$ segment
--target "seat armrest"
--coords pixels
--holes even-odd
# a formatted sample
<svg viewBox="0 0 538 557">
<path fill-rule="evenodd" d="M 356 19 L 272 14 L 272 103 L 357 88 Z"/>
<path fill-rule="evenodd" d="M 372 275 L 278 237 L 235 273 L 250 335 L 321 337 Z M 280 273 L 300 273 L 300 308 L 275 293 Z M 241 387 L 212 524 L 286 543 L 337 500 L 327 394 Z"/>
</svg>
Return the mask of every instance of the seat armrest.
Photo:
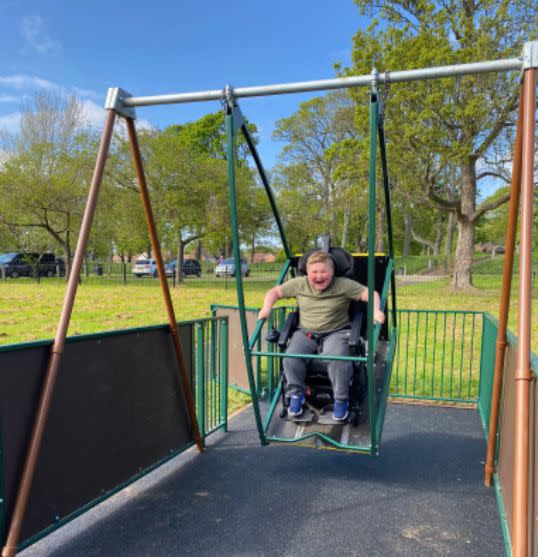
<svg viewBox="0 0 538 557">
<path fill-rule="evenodd" d="M 358 346 L 362 324 L 363 314 L 359 304 L 356 302 L 354 302 L 352 308 L 352 313 L 351 328 L 349 342 L 349 346 L 354 348 Z"/>
<path fill-rule="evenodd" d="M 297 327 L 298 325 L 298 311 L 288 313 L 285 324 L 281 332 L 277 343 L 280 348 L 284 349 L 286 346 L 289 339 Z"/>
</svg>

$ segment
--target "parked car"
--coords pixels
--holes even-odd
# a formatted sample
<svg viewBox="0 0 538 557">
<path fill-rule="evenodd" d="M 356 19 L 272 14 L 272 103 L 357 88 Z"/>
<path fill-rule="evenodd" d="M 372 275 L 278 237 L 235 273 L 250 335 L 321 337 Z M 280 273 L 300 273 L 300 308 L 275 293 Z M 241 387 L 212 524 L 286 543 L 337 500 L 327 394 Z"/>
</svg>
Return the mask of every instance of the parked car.
<svg viewBox="0 0 538 557">
<path fill-rule="evenodd" d="M 65 276 L 65 264 L 63 260 L 52 253 L 47 253 L 41 254 L 37 253 L 33 253 L 11 252 L 13 253 L 5 253 L 0 255 L 0 264 L 1 274 L 13 278 L 34 276 L 36 268 L 40 276 Z"/>
<path fill-rule="evenodd" d="M 141 259 L 136 261 L 132 269 L 132 273 L 137 277 L 140 278 L 144 276 L 157 277 L 158 273 L 156 263 L 154 259 Z"/>
<path fill-rule="evenodd" d="M 235 277 L 235 266 L 234 259 L 230 258 L 229 259 L 225 259 L 218 263 L 216 267 L 214 272 L 216 277 L 221 277 L 228 276 Z M 241 268 L 241 272 L 242 276 L 249 277 L 249 269 L 248 264 L 245 259 L 240 259 Z"/>
<path fill-rule="evenodd" d="M 195 259 L 185 259 L 183 262 L 183 268 L 182 272 L 183 276 L 188 276 L 190 275 L 200 277 L 201 275 L 201 265 L 199 261 Z M 165 270 L 166 276 L 174 276 L 176 272 L 177 260 L 173 260 L 165 265 Z"/>
</svg>

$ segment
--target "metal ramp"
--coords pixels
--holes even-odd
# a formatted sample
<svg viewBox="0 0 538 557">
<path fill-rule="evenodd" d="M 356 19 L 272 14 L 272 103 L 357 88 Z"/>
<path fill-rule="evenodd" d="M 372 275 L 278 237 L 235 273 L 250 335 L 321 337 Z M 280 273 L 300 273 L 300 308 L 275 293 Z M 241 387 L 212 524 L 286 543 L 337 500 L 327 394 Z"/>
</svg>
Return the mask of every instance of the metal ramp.
<svg viewBox="0 0 538 557">
<path fill-rule="evenodd" d="M 330 418 L 325 420 L 308 409 L 304 411 L 305 419 L 295 421 L 281 418 L 282 402 L 278 402 L 273 413 L 266 433 L 269 440 L 285 440 L 301 446 L 316 448 L 335 449 L 335 446 L 327 442 L 323 437 L 329 437 L 341 445 L 348 447 L 368 447 L 371 441 L 368 398 L 364 397 L 358 416 L 352 417 L 349 422 L 341 424 L 333 422 Z M 375 359 L 376 397 L 376 406 L 374 414 L 377 415 L 383 400 L 383 386 L 388 379 L 387 358 L 390 343 L 386 341 L 379 341 L 378 348 Z M 356 452 L 369 452 L 365 450 Z"/>
</svg>

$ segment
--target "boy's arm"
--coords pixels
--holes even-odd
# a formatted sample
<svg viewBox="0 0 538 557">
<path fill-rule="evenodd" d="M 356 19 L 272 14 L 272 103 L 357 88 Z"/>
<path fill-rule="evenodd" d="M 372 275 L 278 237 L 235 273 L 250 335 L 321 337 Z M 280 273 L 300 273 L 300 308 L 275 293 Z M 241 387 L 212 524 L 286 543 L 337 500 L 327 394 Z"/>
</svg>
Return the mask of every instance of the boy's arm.
<svg viewBox="0 0 538 557">
<path fill-rule="evenodd" d="M 280 285 L 277 285 L 269 290 L 266 294 L 264 300 L 264 304 L 258 315 L 258 320 L 265 319 L 269 316 L 271 309 L 275 302 L 283 298 L 284 297 Z"/>
<path fill-rule="evenodd" d="M 380 297 L 377 291 L 374 291 L 374 313 L 373 317 L 374 319 L 374 323 L 384 323 L 385 319 L 385 315 L 381 309 L 380 304 Z M 359 296 L 358 300 L 368 302 L 369 297 L 368 292 L 369 292 L 368 288 L 364 288 L 364 289 Z"/>
</svg>

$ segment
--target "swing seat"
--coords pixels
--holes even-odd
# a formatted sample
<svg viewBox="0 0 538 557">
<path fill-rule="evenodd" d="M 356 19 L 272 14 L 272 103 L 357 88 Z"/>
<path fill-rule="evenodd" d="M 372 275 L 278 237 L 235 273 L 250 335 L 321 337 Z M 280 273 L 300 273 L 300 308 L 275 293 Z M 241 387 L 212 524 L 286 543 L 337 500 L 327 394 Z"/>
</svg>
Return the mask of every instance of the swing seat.
<svg viewBox="0 0 538 557">
<path fill-rule="evenodd" d="M 378 454 L 372 451 L 371 420 L 384 414 L 393 357 L 386 321 L 381 327 L 379 340 L 375 352 L 372 373 L 372 386 L 368 377 L 366 362 L 354 362 L 354 372 L 350 388 L 350 415 L 346 421 L 335 421 L 332 416 L 333 402 L 332 386 L 327 374 L 327 361 L 318 359 L 311 360 L 307 373 L 306 384 L 308 389 L 301 417 L 287 416 L 288 402 L 285 397 L 285 377 L 281 377 L 281 381 L 272 401 L 265 430 L 268 440 L 275 442 L 287 442 L 302 446 L 322 449 L 349 450 L 371 454 Z M 366 356 L 368 348 L 365 339 L 367 335 L 366 311 L 367 305 L 363 302 L 353 302 L 350 307 L 350 319 L 352 326 L 350 333 L 350 356 Z M 335 267 L 340 267 L 342 261 L 347 261 L 347 271 L 340 276 L 346 276 L 363 284 L 367 284 L 367 256 L 360 254 L 351 255 L 340 248 L 331 248 L 329 252 L 336 261 Z M 281 351 L 285 351 L 289 339 L 298 325 L 298 312 L 290 312 L 281 332 L 273 330 L 266 339 L 278 345 Z M 376 270 L 374 287 L 378 292 L 382 291 L 389 259 L 384 254 L 376 254 L 375 259 Z M 306 274 L 306 255 L 292 261 L 292 266 L 300 273 Z M 374 406 L 370 409 L 370 395 L 366 396 L 371 389 L 375 392 Z"/>
<path fill-rule="evenodd" d="M 292 416 L 288 414 L 289 398 L 282 396 L 281 418 L 295 422 L 309 422 L 338 425 L 347 422 L 357 423 L 359 418 L 359 410 L 366 391 L 366 374 L 364 362 L 353 362 L 353 374 L 349 391 L 349 415 L 347 419 L 335 421 L 332 417 L 334 399 L 332 386 L 328 376 L 328 361 L 315 359 L 309 362 L 307 369 L 305 401 L 303 412 L 300 416 Z M 349 356 L 365 356 L 364 341 L 361 337 L 363 317 L 363 303 L 353 301 L 350 305 L 350 323 Z M 348 252 L 341 248 L 329 248 L 328 252 L 331 256 L 334 262 L 336 277 L 353 278 L 354 262 L 353 257 Z M 277 343 L 280 349 L 285 350 L 293 334 L 297 330 L 299 322 L 299 310 L 289 313 L 284 326 L 278 337 Z M 302 276 L 307 274 L 306 265 L 311 252 L 307 252 L 298 260 L 297 269 Z M 282 373 L 282 393 L 285 393 L 286 379 Z M 271 336 L 276 340 L 276 331 Z"/>
<path fill-rule="evenodd" d="M 333 389 L 328 374 L 328 361 L 315 359 L 309 362 L 307 369 L 305 401 L 302 414 L 298 416 L 292 416 L 288 414 L 289 398 L 284 396 L 282 401 L 281 418 L 294 422 L 310 422 L 324 424 L 339 424 L 350 422 L 357 424 L 360 416 L 360 406 L 364 399 L 367 389 L 366 367 L 364 362 L 353 362 L 353 374 L 349 389 L 349 417 L 345 420 L 334 420 L 332 416 L 334 403 Z M 363 316 L 362 310 L 357 302 L 353 302 L 350 311 L 351 327 L 349 345 L 351 349 L 349 355 L 358 356 L 365 356 L 364 341 L 360 336 Z M 298 326 L 298 310 L 288 315 L 284 328 L 278 339 L 279 347 L 284 349 Z M 285 374 L 282 372 L 282 393 L 285 393 L 286 381 Z"/>
</svg>

